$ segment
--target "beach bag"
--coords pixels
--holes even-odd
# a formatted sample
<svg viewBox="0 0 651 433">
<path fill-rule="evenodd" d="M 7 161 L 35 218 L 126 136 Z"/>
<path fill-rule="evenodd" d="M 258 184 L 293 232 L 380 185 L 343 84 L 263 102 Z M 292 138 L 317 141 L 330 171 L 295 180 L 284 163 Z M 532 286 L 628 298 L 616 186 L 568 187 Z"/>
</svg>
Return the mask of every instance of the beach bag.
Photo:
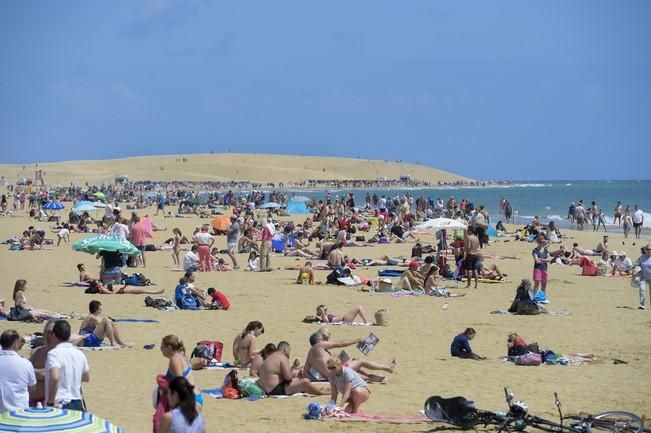
<svg viewBox="0 0 651 433">
<path fill-rule="evenodd" d="M 542 353 L 537 342 L 533 342 L 533 343 L 527 345 L 526 348 L 527 352 L 540 354 L 541 353 Z"/>
<path fill-rule="evenodd" d="M 147 286 L 151 284 L 151 281 L 144 276 L 144 274 L 140 273 L 134 273 L 133 275 L 124 277 L 123 279 L 123 283 L 127 285 L 136 286 Z"/>
<path fill-rule="evenodd" d="M 237 370 L 231 370 L 226 376 L 222 388 L 222 394 L 224 398 L 231 399 L 240 399 L 240 393 L 238 389 L 238 374 Z"/>
<path fill-rule="evenodd" d="M 349 276 L 349 272 L 346 271 L 345 268 L 341 267 L 337 267 L 327 276 L 326 281 L 327 284 L 343 285 L 343 283 L 339 282 L 338 279 L 341 278 L 345 278 Z"/>
<path fill-rule="evenodd" d="M 515 361 L 516 365 L 527 366 L 539 366 L 542 362 L 542 356 L 537 353 L 527 353 L 527 354 L 517 357 Z"/>
<path fill-rule="evenodd" d="M 223 351 L 223 343 L 216 341 L 211 341 L 205 340 L 197 343 L 197 345 L 193 351 L 192 350 L 191 358 L 195 357 L 207 359 L 210 363 L 213 359 L 219 362 L 221 362 L 222 355 Z"/>
<path fill-rule="evenodd" d="M 198 299 L 192 294 L 185 294 L 181 297 L 179 305 L 182 310 L 197 310 L 198 308 Z"/>
<path fill-rule="evenodd" d="M 384 308 L 379 310 L 375 312 L 375 324 L 379 326 L 388 326 L 389 322 L 389 314 L 388 309 Z"/>
<path fill-rule="evenodd" d="M 264 395 L 264 391 L 256 384 L 256 379 L 252 377 L 245 377 L 238 381 L 238 388 L 242 396 L 247 398 L 254 397 L 261 397 Z"/>
<path fill-rule="evenodd" d="M 7 320 L 12 321 L 28 321 L 33 319 L 33 315 L 29 310 L 19 306 L 13 306 L 10 310 L 7 316 Z"/>
</svg>

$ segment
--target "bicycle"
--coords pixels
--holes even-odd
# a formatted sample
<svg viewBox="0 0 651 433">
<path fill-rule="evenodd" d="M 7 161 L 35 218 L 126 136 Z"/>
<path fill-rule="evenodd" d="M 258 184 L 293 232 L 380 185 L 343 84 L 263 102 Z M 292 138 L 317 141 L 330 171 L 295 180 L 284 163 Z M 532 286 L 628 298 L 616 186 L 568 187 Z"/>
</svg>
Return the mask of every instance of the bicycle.
<svg viewBox="0 0 651 433">
<path fill-rule="evenodd" d="M 594 415 L 563 415 L 558 393 L 554 393 L 555 403 L 559 414 L 560 422 L 554 422 L 529 414 L 528 405 L 522 401 L 515 400 L 513 395 L 508 389 L 504 387 L 505 397 L 509 408 L 508 412 L 493 412 L 475 408 L 474 402 L 462 397 L 445 398 L 438 396 L 430 397 L 425 403 L 424 413 L 430 420 L 450 424 L 463 429 L 471 429 L 478 425 L 498 425 L 498 433 L 505 431 L 522 431 L 529 427 L 552 433 L 590 433 L 602 431 L 616 433 L 641 433 L 645 431 L 643 420 L 638 416 L 632 413 L 623 411 L 609 411 Z"/>
</svg>

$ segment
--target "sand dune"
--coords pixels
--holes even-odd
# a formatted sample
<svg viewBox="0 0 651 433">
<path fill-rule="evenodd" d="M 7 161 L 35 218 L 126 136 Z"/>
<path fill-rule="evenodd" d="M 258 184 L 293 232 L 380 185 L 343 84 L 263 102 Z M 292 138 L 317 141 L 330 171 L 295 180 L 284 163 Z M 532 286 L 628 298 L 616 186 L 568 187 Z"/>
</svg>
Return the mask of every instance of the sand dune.
<svg viewBox="0 0 651 433">
<path fill-rule="evenodd" d="M 38 169 L 43 170 L 46 184 L 60 184 L 113 181 L 116 174 L 125 174 L 134 180 L 214 180 L 218 181 L 231 180 L 248 180 L 261 183 L 274 182 L 294 182 L 309 179 L 369 179 L 384 178 L 395 179 L 407 174 L 413 179 L 430 182 L 463 180 L 467 178 L 426 166 L 392 161 L 326 157 L 226 153 L 228 154 L 203 154 L 136 157 L 110 160 L 72 161 L 39 164 Z M 0 172 L 10 183 L 22 178 L 33 178 L 37 167 L 33 163 L 24 165 L 20 164 L 0 164 Z M 189 162 L 177 162 L 178 158 L 186 158 Z"/>
</svg>

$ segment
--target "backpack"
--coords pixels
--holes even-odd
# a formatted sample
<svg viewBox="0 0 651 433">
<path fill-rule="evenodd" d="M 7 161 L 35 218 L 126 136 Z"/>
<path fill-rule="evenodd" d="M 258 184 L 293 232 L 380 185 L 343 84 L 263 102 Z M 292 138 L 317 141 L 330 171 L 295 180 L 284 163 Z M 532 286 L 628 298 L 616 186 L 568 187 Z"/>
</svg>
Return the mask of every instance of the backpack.
<svg viewBox="0 0 651 433">
<path fill-rule="evenodd" d="M 197 343 L 197 345 L 193 351 L 190 358 L 196 357 L 201 358 L 207 359 L 210 363 L 213 359 L 219 362 L 221 362 L 222 355 L 223 351 L 223 344 L 218 341 L 211 341 L 205 340 Z"/>
<path fill-rule="evenodd" d="M 197 310 L 199 306 L 199 302 L 197 298 L 192 294 L 184 294 L 181 298 L 179 303 L 179 307 L 183 310 Z"/>
<path fill-rule="evenodd" d="M 230 307 L 230 303 L 226 295 L 219 291 L 215 291 L 213 295 L 212 296 L 213 298 L 212 303 L 212 307 L 220 309 L 228 310 Z"/>
<path fill-rule="evenodd" d="M 327 276 L 326 281 L 327 284 L 342 285 L 344 285 L 342 283 L 337 280 L 340 278 L 344 278 L 348 276 L 349 276 L 349 271 L 342 267 L 337 267 Z"/>
<path fill-rule="evenodd" d="M 144 274 L 140 273 L 134 273 L 134 274 L 130 276 L 126 276 L 123 278 L 123 282 L 127 285 L 136 286 L 147 286 L 151 284 L 151 281 L 144 276 Z"/>
</svg>

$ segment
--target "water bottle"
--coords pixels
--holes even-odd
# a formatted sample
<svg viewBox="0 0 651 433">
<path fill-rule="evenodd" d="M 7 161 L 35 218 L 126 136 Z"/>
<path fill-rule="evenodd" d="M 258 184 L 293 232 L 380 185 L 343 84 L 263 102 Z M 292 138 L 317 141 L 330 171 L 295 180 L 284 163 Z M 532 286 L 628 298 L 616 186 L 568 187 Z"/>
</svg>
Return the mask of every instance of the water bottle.
<svg viewBox="0 0 651 433">
<path fill-rule="evenodd" d="M 448 304 L 446 301 L 443 306 L 443 310 L 447 310 L 448 308 Z"/>
</svg>

